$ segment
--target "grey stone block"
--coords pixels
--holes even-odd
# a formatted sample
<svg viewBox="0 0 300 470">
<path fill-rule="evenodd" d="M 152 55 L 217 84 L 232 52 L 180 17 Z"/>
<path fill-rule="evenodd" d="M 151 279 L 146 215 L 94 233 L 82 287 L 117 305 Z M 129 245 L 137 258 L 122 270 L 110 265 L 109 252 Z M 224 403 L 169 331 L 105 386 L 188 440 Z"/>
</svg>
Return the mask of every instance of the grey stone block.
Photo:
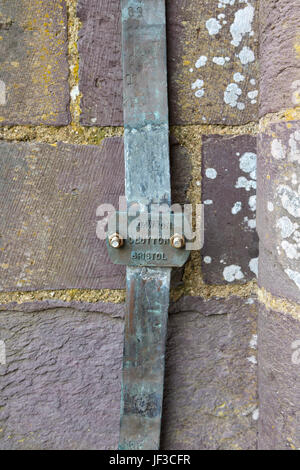
<svg viewBox="0 0 300 470">
<path fill-rule="evenodd" d="M 168 0 L 166 3 L 167 11 L 168 63 L 170 116 L 172 124 L 193 123 L 241 124 L 257 119 L 258 110 L 258 21 L 257 0 L 250 0 L 245 4 L 220 1 L 217 8 L 215 4 L 196 0 Z M 83 95 L 81 102 L 82 112 L 81 119 L 82 125 L 115 125 L 121 125 L 123 121 L 122 103 L 121 33 L 120 10 L 120 2 L 116 0 L 79 0 L 78 13 L 83 25 L 80 34 L 79 46 L 80 62 L 80 90 Z"/>
<path fill-rule="evenodd" d="M 260 241 L 259 284 L 275 295 L 285 297 L 291 300 L 300 301 L 300 272 L 299 268 L 300 250 L 300 197 L 299 193 L 300 175 L 299 165 L 300 159 L 300 139 L 299 122 L 292 122 L 272 124 L 259 136 L 258 151 L 258 229 Z"/>
<path fill-rule="evenodd" d="M 260 91 L 261 95 L 260 106 L 260 115 L 281 110 L 287 108 L 292 108 L 300 104 L 300 78 L 299 74 L 300 54 L 299 24 L 300 20 L 300 5 L 298 0 L 262 0 L 260 4 Z"/>
<path fill-rule="evenodd" d="M 8 1 L 0 0 L 0 45 L 1 49 L 0 60 L 0 125 L 48 125 L 59 126 L 70 123 L 69 102 L 68 68 L 67 45 L 67 14 L 65 1 L 59 0 L 50 0 L 43 2 L 37 0 L 27 1 L 12 0 Z"/>
</svg>

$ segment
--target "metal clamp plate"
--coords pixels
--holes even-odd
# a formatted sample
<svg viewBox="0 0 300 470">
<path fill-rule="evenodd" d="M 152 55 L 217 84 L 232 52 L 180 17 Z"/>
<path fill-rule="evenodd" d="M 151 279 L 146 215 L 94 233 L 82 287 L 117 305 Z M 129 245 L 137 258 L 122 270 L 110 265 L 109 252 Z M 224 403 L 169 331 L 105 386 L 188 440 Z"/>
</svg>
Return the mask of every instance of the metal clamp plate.
<svg viewBox="0 0 300 470">
<path fill-rule="evenodd" d="M 127 213 L 116 212 L 111 217 L 108 224 L 107 246 L 110 259 L 115 264 L 125 265 L 135 267 L 180 267 L 184 265 L 189 257 L 190 251 L 183 248 L 175 248 L 171 243 L 171 237 L 175 234 L 183 235 L 183 227 L 186 227 L 187 222 L 182 214 L 164 214 L 163 222 L 164 226 L 162 226 L 162 222 L 154 221 L 150 214 L 144 214 L 143 220 L 147 225 L 146 235 L 132 237 L 130 234 L 132 230 L 131 224 L 136 222 L 136 216 L 128 216 Z M 113 248 L 108 241 L 113 232 L 119 234 L 124 244 L 118 248 Z M 153 226 L 157 223 L 157 236 L 150 238 L 150 228 L 153 236 Z M 167 231 L 169 236 L 165 237 L 163 233 Z M 138 230 L 142 229 L 139 225 Z"/>
</svg>

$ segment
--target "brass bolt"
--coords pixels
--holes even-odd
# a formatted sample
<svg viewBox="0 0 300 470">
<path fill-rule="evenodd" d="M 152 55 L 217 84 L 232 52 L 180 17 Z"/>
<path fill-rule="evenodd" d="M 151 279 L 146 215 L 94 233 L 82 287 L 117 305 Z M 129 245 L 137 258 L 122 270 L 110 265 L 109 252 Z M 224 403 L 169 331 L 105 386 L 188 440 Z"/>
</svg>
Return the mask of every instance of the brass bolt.
<svg viewBox="0 0 300 470">
<path fill-rule="evenodd" d="M 121 235 L 117 233 L 113 233 L 109 238 L 109 245 L 113 248 L 117 249 L 122 247 L 124 243 L 124 241 Z"/>
<path fill-rule="evenodd" d="M 181 235 L 176 233 L 176 234 L 173 235 L 170 240 L 171 242 L 171 246 L 177 249 L 180 249 L 184 247 L 185 245 L 185 240 L 184 236 Z"/>
</svg>

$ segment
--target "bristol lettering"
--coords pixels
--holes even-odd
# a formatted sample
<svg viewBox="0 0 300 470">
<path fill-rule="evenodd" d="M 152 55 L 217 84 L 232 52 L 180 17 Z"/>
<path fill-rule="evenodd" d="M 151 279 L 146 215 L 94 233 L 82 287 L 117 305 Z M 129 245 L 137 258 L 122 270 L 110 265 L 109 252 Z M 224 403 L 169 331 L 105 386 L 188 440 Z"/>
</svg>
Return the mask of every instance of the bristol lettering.
<svg viewBox="0 0 300 470">
<path fill-rule="evenodd" d="M 167 261 L 168 259 L 165 253 L 161 252 L 140 252 L 132 251 L 131 254 L 131 259 L 134 260 L 142 260 L 150 262 L 151 261 Z"/>
</svg>

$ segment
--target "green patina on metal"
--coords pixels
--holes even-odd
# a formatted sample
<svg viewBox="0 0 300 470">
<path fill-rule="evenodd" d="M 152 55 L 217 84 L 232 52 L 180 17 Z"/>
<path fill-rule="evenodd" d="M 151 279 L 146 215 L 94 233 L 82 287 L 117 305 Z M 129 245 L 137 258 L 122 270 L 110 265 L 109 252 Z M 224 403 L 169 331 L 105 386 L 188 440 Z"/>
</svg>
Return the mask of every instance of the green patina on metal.
<svg viewBox="0 0 300 470">
<path fill-rule="evenodd" d="M 169 163 L 169 139 L 166 50 L 165 0 L 122 0 L 122 31 L 123 63 L 125 144 L 126 196 L 128 205 L 143 203 L 148 211 L 151 204 L 171 204 L 170 172 Z M 120 436 L 119 448 L 125 450 L 159 449 L 163 393 L 166 336 L 169 300 L 170 278 L 171 268 L 147 267 L 127 267 L 127 311 L 125 327 Z"/>
<path fill-rule="evenodd" d="M 107 243 L 108 253 L 112 262 L 116 264 L 139 267 L 180 267 L 185 264 L 190 254 L 189 250 L 183 249 L 178 249 L 172 245 L 172 238 L 175 235 L 183 235 L 188 223 L 185 219 L 182 213 L 177 214 L 167 213 L 161 214 L 155 219 L 154 214 L 145 213 L 141 213 L 139 217 L 131 216 L 124 212 L 115 212 L 110 219 L 108 225 L 108 234 Z M 109 235 L 116 233 L 121 236 L 123 245 L 118 249 L 116 249 L 110 245 L 110 239 Z M 130 234 L 130 226 L 139 228 L 138 233 Z M 153 234 L 156 228 L 157 235 Z"/>
</svg>

